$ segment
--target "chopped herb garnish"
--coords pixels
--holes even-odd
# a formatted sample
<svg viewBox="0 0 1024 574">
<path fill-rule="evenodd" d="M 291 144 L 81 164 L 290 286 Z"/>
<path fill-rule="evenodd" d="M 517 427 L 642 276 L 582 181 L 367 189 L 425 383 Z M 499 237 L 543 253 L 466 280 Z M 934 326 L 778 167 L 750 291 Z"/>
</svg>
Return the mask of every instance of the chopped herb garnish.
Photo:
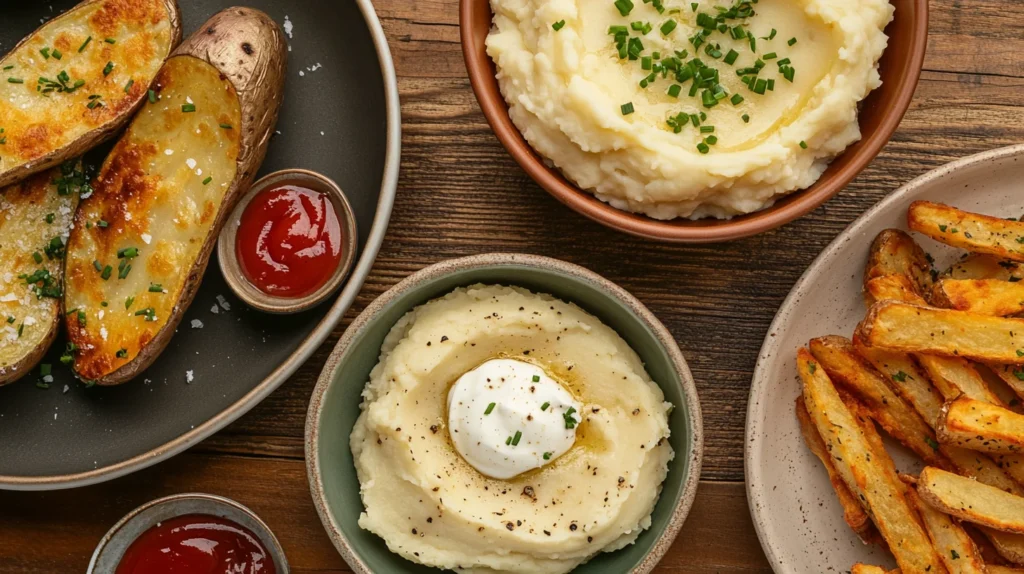
<svg viewBox="0 0 1024 574">
<path fill-rule="evenodd" d="M 219 126 L 224 129 L 229 129 L 227 130 L 233 129 L 233 126 L 230 124 L 226 123 L 223 123 L 219 124 Z"/>
<path fill-rule="evenodd" d="M 50 49 L 49 47 L 45 47 L 41 49 L 40 48 L 40 53 L 44 58 L 48 60 L 50 57 Z"/>
<path fill-rule="evenodd" d="M 146 321 L 150 321 L 151 322 L 156 321 L 155 308 L 149 307 L 144 309 L 137 311 L 133 314 L 136 316 L 144 316 Z"/>
<path fill-rule="evenodd" d="M 149 292 L 159 293 L 163 293 L 163 289 L 162 284 L 152 283 L 151 283 L 148 289 Z"/>
<path fill-rule="evenodd" d="M 565 429 L 572 429 L 576 426 L 577 422 L 572 416 L 576 411 L 575 408 L 570 406 L 563 414 L 563 418 L 565 423 Z"/>
<path fill-rule="evenodd" d="M 78 50 L 79 53 L 83 52 L 92 40 L 92 36 L 88 36 L 86 40 L 83 43 Z"/>
<path fill-rule="evenodd" d="M 118 358 L 126 358 L 128 354 L 128 350 L 124 348 L 120 348 L 114 355 Z"/>
<path fill-rule="evenodd" d="M 627 103 L 620 106 L 622 115 L 628 115 L 634 113 L 634 107 L 631 101 Z"/>
<path fill-rule="evenodd" d="M 110 60 L 106 65 L 103 70 L 103 74 L 104 76 L 108 76 L 113 70 L 115 66 Z"/>
<path fill-rule="evenodd" d="M 799 143 L 799 146 L 803 149 L 808 149 L 808 145 L 805 141 L 801 140 Z"/>
<path fill-rule="evenodd" d="M 109 280 L 113 271 L 113 267 L 107 264 L 103 269 L 101 273 L 101 278 L 104 280 Z"/>
<path fill-rule="evenodd" d="M 101 219 L 97 221 L 96 225 L 101 228 L 107 228 L 109 224 L 108 223 L 108 222 L 102 219 Z"/>
<path fill-rule="evenodd" d="M 42 255 L 37 251 L 32 254 L 33 259 L 37 264 L 42 263 L 43 259 Z"/>
<path fill-rule="evenodd" d="M 933 450 L 938 451 L 940 446 L 938 442 L 933 438 L 929 436 L 924 436 L 926 442 Z"/>
<path fill-rule="evenodd" d="M 6 320 L 8 324 L 13 324 L 16 320 L 17 319 L 13 316 L 8 316 Z"/>
<path fill-rule="evenodd" d="M 812 374 L 816 373 L 817 367 L 816 363 L 812 362 L 808 362 L 808 368 L 811 374 Z"/>
<path fill-rule="evenodd" d="M 541 405 L 541 410 L 544 411 L 550 406 L 550 402 L 546 402 Z"/>
<path fill-rule="evenodd" d="M 148 99 L 151 104 L 153 104 L 157 103 L 157 96 L 155 91 L 151 89 L 149 90 L 148 91 Z"/>
<path fill-rule="evenodd" d="M 566 23 L 564 19 L 559 21 L 552 24 L 552 26 L 553 30 L 558 31 L 564 27 Z"/>
<path fill-rule="evenodd" d="M 115 44 L 116 42 L 116 40 L 112 38 L 106 38 L 104 41 L 109 44 Z"/>
<path fill-rule="evenodd" d="M 122 259 L 119 265 L 118 279 L 122 280 L 126 278 L 131 271 L 132 265 L 127 264 L 128 259 Z"/>
<path fill-rule="evenodd" d="M 132 305 L 136 297 L 130 296 L 126 298 L 125 303 L 125 309 L 128 310 Z"/>
<path fill-rule="evenodd" d="M 543 453 L 543 459 L 546 460 L 550 460 L 550 459 L 553 454 L 553 452 L 547 452 Z"/>
<path fill-rule="evenodd" d="M 45 217 L 44 219 L 46 223 L 51 224 L 54 222 L 55 218 L 55 214 L 53 213 L 48 213 Z"/>
<path fill-rule="evenodd" d="M 117 255 L 118 259 L 129 258 L 133 258 L 138 256 L 139 252 L 138 248 L 134 247 L 129 247 L 118 250 Z"/>
<path fill-rule="evenodd" d="M 62 54 L 58 49 L 54 48 L 51 52 L 51 54 L 55 59 L 60 60 L 62 59 Z"/>
<path fill-rule="evenodd" d="M 511 446 L 517 446 L 519 443 L 522 436 L 522 432 L 518 430 L 517 430 L 511 441 Z"/>
<path fill-rule="evenodd" d="M 185 103 L 187 104 L 182 104 L 181 109 L 182 113 L 191 113 L 196 111 L 196 107 L 194 104 L 190 103 Z"/>
<path fill-rule="evenodd" d="M 213 179 L 212 176 L 209 176 L 203 180 L 202 184 L 204 185 L 208 185 L 212 180 Z"/>
<path fill-rule="evenodd" d="M 794 37 L 787 42 L 789 46 L 792 46 L 797 43 L 797 39 Z"/>
<path fill-rule="evenodd" d="M 952 559 L 957 560 L 961 557 L 960 556 L 955 549 L 950 549 L 950 551 Z"/>
<path fill-rule="evenodd" d="M 18 78 L 12 77 L 8 77 L 8 82 L 12 84 L 23 84 L 25 80 Z"/>
<path fill-rule="evenodd" d="M 749 123 L 750 119 L 750 116 L 747 114 L 743 114 L 741 117 L 744 122 L 745 123 Z"/>
<path fill-rule="evenodd" d="M 943 224 L 938 225 L 938 226 L 941 232 L 945 233 L 947 230 L 947 225 Z"/>
<path fill-rule="evenodd" d="M 496 405 L 495 401 L 488 404 L 488 405 L 484 412 L 484 415 L 489 415 L 494 409 Z"/>
<path fill-rule="evenodd" d="M 673 19 L 670 18 L 661 25 L 660 30 L 663 35 L 667 35 L 674 31 L 677 26 L 677 22 Z"/>
<path fill-rule="evenodd" d="M 614 4 L 622 16 L 628 16 L 634 6 L 633 2 L 630 0 L 615 0 Z"/>
<path fill-rule="evenodd" d="M 132 87 L 134 83 L 134 79 L 130 79 L 126 84 L 124 88 L 124 93 L 129 93 L 131 88 Z"/>
<path fill-rule="evenodd" d="M 510 445 L 512 440 L 512 437 L 510 436 L 506 439 L 505 443 L 506 445 Z"/>
</svg>

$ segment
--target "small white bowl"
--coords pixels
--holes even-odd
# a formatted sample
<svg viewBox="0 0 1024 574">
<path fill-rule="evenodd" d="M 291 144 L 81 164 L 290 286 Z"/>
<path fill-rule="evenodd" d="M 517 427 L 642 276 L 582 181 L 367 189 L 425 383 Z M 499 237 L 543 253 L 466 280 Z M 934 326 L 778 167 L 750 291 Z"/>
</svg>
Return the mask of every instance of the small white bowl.
<svg viewBox="0 0 1024 574">
<path fill-rule="evenodd" d="M 232 500 L 219 496 L 200 493 L 183 493 L 150 501 L 127 514 L 106 533 L 97 546 L 87 569 L 87 574 L 113 574 L 128 547 L 142 534 L 158 523 L 175 517 L 192 514 L 212 515 L 232 521 L 246 528 L 256 535 L 269 554 L 278 574 L 289 574 L 290 570 L 282 547 L 267 525 L 250 509 Z"/>
<path fill-rule="evenodd" d="M 268 174 L 253 184 L 237 204 L 220 233 L 217 250 L 220 269 L 230 288 L 243 302 L 258 310 L 274 314 L 293 314 L 312 308 L 331 296 L 343 283 L 353 265 L 357 249 L 357 226 L 353 210 L 341 188 L 331 179 L 319 173 L 301 169 L 286 169 Z M 316 291 L 304 297 L 281 297 L 268 294 L 255 287 L 245 276 L 237 257 L 236 238 L 242 215 L 253 198 L 261 192 L 283 185 L 293 185 L 326 194 L 330 198 L 338 217 L 342 233 L 342 250 L 340 262 L 330 279 Z"/>
</svg>

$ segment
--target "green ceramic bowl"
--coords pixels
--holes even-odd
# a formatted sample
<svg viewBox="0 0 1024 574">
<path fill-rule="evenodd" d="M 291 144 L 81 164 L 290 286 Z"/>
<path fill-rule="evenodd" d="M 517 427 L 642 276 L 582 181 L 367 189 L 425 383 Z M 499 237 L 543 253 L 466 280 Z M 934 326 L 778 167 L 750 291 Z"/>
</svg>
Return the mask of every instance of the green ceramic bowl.
<svg viewBox="0 0 1024 574">
<path fill-rule="evenodd" d="M 610 574 L 650 572 L 677 536 L 693 501 L 699 480 L 703 447 L 701 411 L 695 386 L 684 358 L 670 333 L 641 303 L 624 290 L 586 269 L 553 259 L 519 254 L 489 254 L 442 262 L 415 273 L 376 299 L 347 329 L 328 360 L 312 396 L 306 423 L 305 442 L 308 476 L 315 506 L 334 545 L 356 573 L 427 573 L 439 570 L 414 564 L 390 552 L 382 539 L 360 528 L 356 522 L 363 508 L 348 438 L 360 411 L 361 393 L 378 358 L 384 338 L 395 323 L 409 310 L 460 287 L 477 283 L 512 285 L 550 294 L 580 306 L 617 331 L 642 358 L 651 377 L 658 382 L 674 408 L 670 418 L 671 444 L 676 454 L 654 511 L 652 526 L 632 545 L 617 552 L 600 554 L 573 572 Z"/>
</svg>

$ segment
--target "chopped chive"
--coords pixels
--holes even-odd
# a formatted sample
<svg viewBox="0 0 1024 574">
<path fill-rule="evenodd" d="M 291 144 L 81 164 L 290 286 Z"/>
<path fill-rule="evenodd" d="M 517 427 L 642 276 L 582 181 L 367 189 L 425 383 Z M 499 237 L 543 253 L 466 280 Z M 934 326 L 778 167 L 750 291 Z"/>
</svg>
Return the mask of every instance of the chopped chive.
<svg viewBox="0 0 1024 574">
<path fill-rule="evenodd" d="M 118 259 L 131 258 L 138 256 L 139 250 L 135 247 L 129 247 L 118 250 L 117 255 Z"/>
<path fill-rule="evenodd" d="M 781 67 L 781 66 L 785 66 L 791 63 L 791 59 L 787 57 L 787 58 L 782 59 L 777 62 L 777 65 Z"/>
<path fill-rule="evenodd" d="M 34 260 L 37 264 L 42 263 L 43 259 L 42 255 L 37 251 L 32 254 L 32 256 Z"/>
<path fill-rule="evenodd" d="M 511 441 L 511 446 L 516 446 L 518 445 L 520 441 L 522 436 L 522 432 L 518 430 L 517 430 L 514 436 Z"/>
<path fill-rule="evenodd" d="M 101 228 L 107 228 L 109 224 L 108 223 L 108 222 L 102 219 L 101 219 L 97 221 L 96 225 Z"/>
<path fill-rule="evenodd" d="M 532 382 L 536 382 L 535 383 L 540 381 L 540 376 L 536 375 L 533 375 L 532 380 Z"/>
<path fill-rule="evenodd" d="M 652 70 L 653 66 L 653 61 L 652 57 L 648 56 L 643 56 L 641 59 L 641 69 L 647 71 Z"/>
<path fill-rule="evenodd" d="M 808 148 L 808 144 L 804 141 L 802 139 L 799 143 L 799 144 L 802 149 L 806 149 Z"/>
<path fill-rule="evenodd" d="M 9 77 L 7 81 L 12 84 L 23 84 L 24 80 L 19 78 Z"/>
<path fill-rule="evenodd" d="M 24 327 L 24 323 L 23 323 L 19 325 L 17 333 L 19 338 L 23 335 Z"/>
<path fill-rule="evenodd" d="M 701 142 L 697 144 L 697 148 L 698 150 L 701 154 L 705 154 L 709 153 L 710 149 L 708 145 L 705 142 Z"/>
<path fill-rule="evenodd" d="M 51 213 L 49 213 L 45 216 L 44 220 L 45 218 L 46 223 L 50 224 L 54 222 L 55 218 L 55 214 Z"/>
<path fill-rule="evenodd" d="M 115 44 L 116 42 L 116 40 L 112 38 L 106 38 L 104 41 L 109 44 Z"/>
<path fill-rule="evenodd" d="M 660 30 L 663 35 L 667 35 L 671 33 L 677 26 L 677 22 L 673 19 L 669 19 L 661 25 Z"/>
<path fill-rule="evenodd" d="M 705 142 L 711 145 L 714 145 L 718 143 L 718 139 L 717 136 L 711 135 L 706 138 Z"/>
<path fill-rule="evenodd" d="M 118 358 L 126 358 L 128 354 L 128 350 L 124 348 L 120 348 L 114 355 Z"/>
<path fill-rule="evenodd" d="M 133 303 L 136 297 L 130 296 L 126 298 L 125 303 L 125 309 L 128 310 L 131 306 Z"/>
<path fill-rule="evenodd" d="M 543 459 L 545 460 L 549 460 L 553 454 L 552 452 L 546 452 L 544 453 L 543 454 Z"/>
<path fill-rule="evenodd" d="M 49 47 L 45 47 L 39 50 L 44 59 L 49 59 L 50 57 L 50 49 Z"/>
<path fill-rule="evenodd" d="M 212 176 L 209 176 L 203 180 L 202 184 L 204 185 L 208 185 L 212 180 L 213 179 Z"/>
<path fill-rule="evenodd" d="M 757 79 L 752 90 L 756 93 L 760 95 L 764 95 L 766 91 L 767 87 L 767 81 L 763 79 Z"/>
<path fill-rule="evenodd" d="M 497 404 L 493 402 L 489 403 L 489 404 L 484 412 L 484 415 L 489 415 L 494 409 L 496 405 Z"/>
<path fill-rule="evenodd" d="M 556 31 L 558 31 L 563 28 L 565 24 L 565 20 L 564 19 L 559 21 L 552 24 L 552 28 Z"/>
<path fill-rule="evenodd" d="M 681 91 L 681 86 L 678 84 L 674 84 L 668 88 L 667 93 L 670 97 L 677 98 Z"/>
<path fill-rule="evenodd" d="M 53 50 L 52 48 L 51 54 L 55 59 L 60 60 L 62 59 L 62 54 L 58 49 L 54 48 Z"/>
<path fill-rule="evenodd" d="M 734 105 L 738 105 L 744 101 L 744 100 L 743 96 L 737 93 L 731 97 L 730 102 Z"/>
<path fill-rule="evenodd" d="M 126 278 L 132 269 L 132 265 L 120 265 L 119 268 L 118 279 L 122 280 Z M 122 264 L 123 262 L 126 260 L 122 260 Z"/>
<path fill-rule="evenodd" d="M 156 94 L 154 90 L 150 89 L 149 91 L 148 89 L 148 98 L 149 102 L 153 104 L 157 103 L 157 98 Z"/>
<path fill-rule="evenodd" d="M 91 41 L 92 41 L 92 36 L 88 36 L 86 40 L 83 43 L 78 50 L 79 53 L 83 52 Z"/>
<path fill-rule="evenodd" d="M 614 5 L 618 10 L 622 16 L 628 16 L 634 6 L 633 2 L 630 0 L 615 0 Z"/>
<path fill-rule="evenodd" d="M 162 293 L 163 289 L 162 284 L 152 283 L 151 283 L 148 289 L 149 292 L 158 293 Z"/>
<path fill-rule="evenodd" d="M 110 61 L 109 60 L 103 70 L 103 74 L 104 76 L 108 76 L 113 70 L 115 66 L 114 66 L 113 62 Z"/>
<path fill-rule="evenodd" d="M 794 37 L 788 41 L 788 45 L 791 46 L 792 46 L 797 43 L 797 39 Z"/>
<path fill-rule="evenodd" d="M 129 93 L 130 90 L 134 83 L 134 79 L 130 79 L 126 84 L 124 88 L 124 93 Z"/>
<path fill-rule="evenodd" d="M 506 445 L 510 445 L 512 440 L 512 437 L 510 436 L 506 439 L 505 443 Z"/>
<path fill-rule="evenodd" d="M 184 113 L 191 113 L 196 111 L 196 107 L 195 105 L 190 103 L 186 103 L 181 106 L 181 111 Z"/>
<path fill-rule="evenodd" d="M 713 133 L 715 130 L 714 126 L 704 125 L 704 126 L 699 127 L 700 133 Z"/>
<path fill-rule="evenodd" d="M 103 268 L 103 267 L 102 263 L 98 260 L 94 260 L 93 265 L 95 269 L 99 272 L 102 272 Z"/>
<path fill-rule="evenodd" d="M 769 52 L 771 53 L 764 54 L 762 57 L 763 60 L 769 60 L 776 59 L 777 57 L 777 53 L 775 52 Z"/>
<path fill-rule="evenodd" d="M 113 267 L 107 264 L 103 269 L 101 273 L 101 278 L 104 280 L 109 280 L 113 271 Z"/>
<path fill-rule="evenodd" d="M 546 402 L 541 405 L 541 410 L 545 412 L 550 405 L 550 403 L 549 402 Z"/>
<path fill-rule="evenodd" d="M 621 104 L 620 108 L 622 115 L 628 115 L 634 113 L 634 107 L 631 101 L 627 103 L 622 105 Z"/>
<path fill-rule="evenodd" d="M 13 316 L 8 316 L 7 319 L 7 323 L 9 324 L 13 324 L 16 320 L 17 319 Z"/>
<path fill-rule="evenodd" d="M 110 304 L 106 301 L 101 301 L 101 306 L 104 307 L 108 307 L 109 305 Z"/>
<path fill-rule="evenodd" d="M 729 65 L 733 65 L 736 61 L 739 55 L 739 53 L 733 49 L 730 49 L 726 55 L 723 61 Z"/>
</svg>

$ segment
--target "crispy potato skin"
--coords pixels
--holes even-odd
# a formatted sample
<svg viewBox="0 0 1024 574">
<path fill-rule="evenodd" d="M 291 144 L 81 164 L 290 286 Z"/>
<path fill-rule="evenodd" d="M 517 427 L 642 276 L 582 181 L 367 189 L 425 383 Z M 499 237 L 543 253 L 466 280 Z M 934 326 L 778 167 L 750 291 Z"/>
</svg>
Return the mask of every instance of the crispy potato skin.
<svg viewBox="0 0 1024 574">
<path fill-rule="evenodd" d="M 946 443 L 984 452 L 1019 455 L 1024 452 L 1024 416 L 999 406 L 965 397 L 961 397 L 944 404 L 937 429 L 940 439 Z"/>
<path fill-rule="evenodd" d="M 932 294 L 932 301 L 937 306 L 987 315 L 998 316 L 1007 316 L 1024 312 L 1024 284 L 996 279 L 983 279 L 957 280 L 946 278 L 935 284 Z"/>
<path fill-rule="evenodd" d="M 56 286 L 61 286 L 63 263 L 58 252 L 46 249 L 54 238 L 66 241 L 78 201 L 78 191 L 60 195 L 54 181 L 62 177 L 61 168 L 54 168 L 0 190 L 0 260 L 3 264 L 0 268 L 0 386 L 14 381 L 29 373 L 39 362 L 57 335 L 61 308 L 60 298 L 39 297 L 20 276 L 32 274 L 43 269 L 51 275 Z"/>
<path fill-rule="evenodd" d="M 931 292 L 933 280 L 932 266 L 927 254 L 911 236 L 899 229 L 888 229 L 880 232 L 871 245 L 868 261 L 864 275 L 865 291 L 870 292 L 867 288 L 868 282 L 875 278 L 892 275 L 904 276 L 912 281 L 914 292 L 921 296 Z"/>
<path fill-rule="evenodd" d="M 176 0 L 88 0 L 49 22 L 23 40 L 0 61 L 0 67 L 15 66 L 4 73 L 5 81 L 0 87 L 0 113 L 7 141 L 0 149 L 0 188 L 77 156 L 114 135 L 131 117 L 146 98 L 151 82 L 164 61 L 181 39 L 180 15 Z M 67 73 L 71 84 L 80 80 L 86 83 L 71 92 L 54 92 L 45 97 L 37 90 L 38 77 L 55 79 L 62 70 Z M 45 48 L 60 50 L 61 58 L 44 58 L 39 51 Z M 103 104 L 89 109 L 88 104 L 92 95 L 99 95 Z M 20 85 L 7 82 L 5 77 L 14 77 L 23 81 Z M 107 75 L 103 73 L 108 61 L 115 66 Z M 80 49 L 90 35 L 89 44 Z"/>
<path fill-rule="evenodd" d="M 70 339 L 80 347 L 73 366 L 79 376 L 102 385 L 120 384 L 133 378 L 150 365 L 164 349 L 198 289 L 220 229 L 242 193 L 249 188 L 263 158 L 278 114 L 283 88 L 286 45 L 276 24 L 266 14 L 246 8 L 233 8 L 217 14 L 180 47 L 159 72 L 155 85 L 160 101 L 145 106 L 105 162 L 96 183 L 95 195 L 81 205 L 69 246 L 66 305 L 87 307 L 88 319 L 84 327 L 73 317 L 66 318 Z M 134 246 L 140 252 L 130 262 L 134 269 L 122 279 L 115 269 L 106 281 L 93 265 L 98 260 L 101 267 L 125 261 L 117 253 Z M 99 301 L 109 301 L 118 313 L 99 316 Z M 109 226 L 87 225 L 103 219 Z M 151 292 L 151 283 L 161 288 Z"/>
<path fill-rule="evenodd" d="M 917 510 L 937 552 L 950 574 L 986 574 L 987 570 L 980 550 L 973 540 L 956 520 L 921 501 L 916 492 L 916 481 L 908 477 L 907 483 L 911 486 L 907 492 L 909 501 Z"/>
<path fill-rule="evenodd" d="M 910 228 L 943 243 L 977 253 L 983 253 L 1016 261 L 1024 261 L 1024 223 L 963 211 L 946 205 L 923 201 L 915 201 L 908 210 L 907 219 Z"/>
</svg>

